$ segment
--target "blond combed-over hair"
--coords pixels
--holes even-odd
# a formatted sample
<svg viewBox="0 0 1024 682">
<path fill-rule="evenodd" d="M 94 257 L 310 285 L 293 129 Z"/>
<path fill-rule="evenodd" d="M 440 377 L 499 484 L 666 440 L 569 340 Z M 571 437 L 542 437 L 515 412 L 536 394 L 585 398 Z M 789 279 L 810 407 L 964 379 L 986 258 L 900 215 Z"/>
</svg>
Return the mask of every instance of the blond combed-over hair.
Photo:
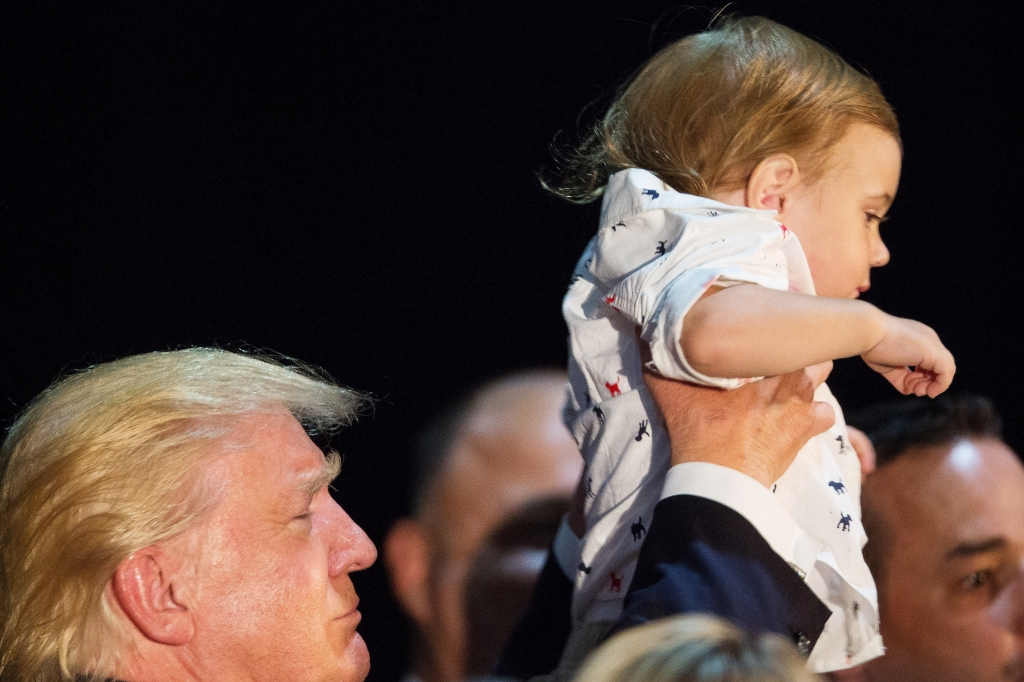
<svg viewBox="0 0 1024 682">
<path fill-rule="evenodd" d="M 107 587 L 119 563 L 136 551 L 189 529 L 216 501 L 217 493 L 204 486 L 203 466 L 240 415 L 287 409 L 312 433 L 330 433 L 353 421 L 366 401 L 363 395 L 333 383 L 325 374 L 295 361 L 284 364 L 268 357 L 204 348 L 132 356 L 96 366 L 54 383 L 28 405 L 9 431 L 0 456 L 0 680 L 40 682 L 84 675 L 103 680 L 122 662 L 129 640 L 113 608 Z"/>
<path fill-rule="evenodd" d="M 619 94 L 603 118 L 565 159 L 560 181 L 541 181 L 547 189 L 575 203 L 586 203 L 600 196 L 611 174 L 630 167 L 647 169 L 678 192 L 710 197 L 711 193 L 741 188 L 759 161 L 777 153 L 789 153 L 799 162 L 805 181 L 813 181 L 827 165 L 827 150 L 840 140 L 852 122 L 878 126 L 900 141 L 896 116 L 875 82 L 822 45 L 782 25 L 760 17 L 726 17 L 710 30 L 685 37 L 667 46 L 649 60 Z"/>
<path fill-rule="evenodd" d="M 807 670 L 805 661 L 797 652 L 793 644 L 780 636 L 772 633 L 750 634 L 719 617 L 706 614 L 684 614 L 660 619 L 620 632 L 591 653 L 574 677 L 573 682 L 820 682 L 821 678 Z"/>
</svg>

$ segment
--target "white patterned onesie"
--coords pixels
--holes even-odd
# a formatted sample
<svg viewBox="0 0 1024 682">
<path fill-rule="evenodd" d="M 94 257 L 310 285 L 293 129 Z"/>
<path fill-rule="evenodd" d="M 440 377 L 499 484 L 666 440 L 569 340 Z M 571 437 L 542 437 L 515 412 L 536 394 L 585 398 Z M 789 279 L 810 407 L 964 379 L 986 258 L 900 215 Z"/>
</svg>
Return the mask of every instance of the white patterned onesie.
<svg viewBox="0 0 1024 682">
<path fill-rule="evenodd" d="M 570 333 L 569 387 L 564 421 L 577 440 L 588 468 L 587 531 L 580 545 L 573 603 L 574 626 L 614 620 L 619 614 L 655 504 L 669 494 L 691 493 L 722 500 L 745 515 L 833 612 L 808 661 L 813 671 L 842 669 L 883 654 L 877 623 L 877 590 L 860 551 L 867 539 L 860 521 L 860 472 L 858 460 L 848 441 L 841 410 L 825 384 L 819 388 L 815 399 L 829 402 L 836 411 L 836 425 L 810 441 L 768 493 L 762 486 L 747 487 L 743 474 L 712 465 L 676 466 L 666 481 L 671 457 L 667 435 L 642 378 L 638 334 L 651 349 L 648 368 L 666 377 L 730 389 L 756 379 L 725 379 L 706 376 L 690 367 L 679 344 L 685 315 L 709 287 L 751 283 L 774 289 L 815 294 L 809 268 L 797 237 L 774 219 L 774 212 L 733 206 L 674 191 L 649 171 L 630 169 L 611 176 L 605 193 L 599 229 L 579 261 L 562 308 Z"/>
</svg>

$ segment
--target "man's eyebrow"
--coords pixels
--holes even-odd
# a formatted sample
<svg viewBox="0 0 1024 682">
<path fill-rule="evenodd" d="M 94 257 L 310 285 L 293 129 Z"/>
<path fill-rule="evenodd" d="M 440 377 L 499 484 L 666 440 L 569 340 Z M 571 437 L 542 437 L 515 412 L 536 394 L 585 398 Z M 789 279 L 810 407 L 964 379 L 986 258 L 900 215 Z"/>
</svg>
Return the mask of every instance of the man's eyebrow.
<svg viewBox="0 0 1024 682">
<path fill-rule="evenodd" d="M 1007 543 L 1005 538 L 1000 536 L 977 542 L 966 542 L 960 544 L 947 553 L 947 559 L 965 558 L 1004 548 Z"/>
<path fill-rule="evenodd" d="M 298 488 L 307 498 L 311 498 L 323 487 L 335 479 L 340 471 L 341 465 L 341 457 L 335 452 L 332 451 L 327 453 L 326 458 L 320 470 L 310 475 L 299 482 Z"/>
</svg>

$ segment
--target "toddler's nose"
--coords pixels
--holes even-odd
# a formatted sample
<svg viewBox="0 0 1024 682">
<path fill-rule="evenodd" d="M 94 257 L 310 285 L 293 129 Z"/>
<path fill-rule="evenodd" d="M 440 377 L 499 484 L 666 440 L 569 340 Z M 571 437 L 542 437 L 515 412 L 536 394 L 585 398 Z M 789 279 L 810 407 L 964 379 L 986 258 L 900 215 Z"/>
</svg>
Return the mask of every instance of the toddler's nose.
<svg viewBox="0 0 1024 682">
<path fill-rule="evenodd" d="M 876 235 L 872 242 L 872 246 L 870 254 L 870 263 L 871 267 L 880 267 L 886 265 L 890 259 L 890 253 L 887 247 L 881 237 Z"/>
</svg>

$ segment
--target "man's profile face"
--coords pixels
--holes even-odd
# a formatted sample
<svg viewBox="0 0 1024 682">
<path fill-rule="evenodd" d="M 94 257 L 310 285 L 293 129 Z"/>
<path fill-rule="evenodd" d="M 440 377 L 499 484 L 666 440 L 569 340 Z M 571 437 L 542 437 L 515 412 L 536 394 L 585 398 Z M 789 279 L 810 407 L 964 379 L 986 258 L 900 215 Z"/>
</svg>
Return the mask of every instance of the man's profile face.
<svg viewBox="0 0 1024 682">
<path fill-rule="evenodd" d="M 572 495 L 583 464 L 575 442 L 560 420 L 564 396 L 564 378 L 556 375 L 522 380 L 513 379 L 492 389 L 466 417 L 417 521 L 396 524 L 388 539 L 388 561 L 396 596 L 419 627 L 426 643 L 424 660 L 415 673 L 432 682 L 456 682 L 463 679 L 466 641 L 464 592 L 471 565 L 484 539 L 506 518 L 537 498 Z"/>
<path fill-rule="evenodd" d="M 574 440 L 557 420 L 557 411 L 552 408 L 550 419 L 555 424 L 545 433 L 531 435 L 531 448 L 518 443 L 513 436 L 483 438 L 473 433 L 451 458 L 459 465 L 437 493 L 437 513 L 441 520 L 433 525 L 440 534 L 431 542 L 438 550 L 431 563 L 429 585 L 435 623 L 433 642 L 445 680 L 453 680 L 461 678 L 467 636 L 465 629 L 464 596 L 466 583 L 473 561 L 487 535 L 505 519 L 530 501 L 547 496 L 570 496 L 579 477 L 581 462 Z M 489 449 L 497 451 L 486 459 L 480 454 Z"/>
<path fill-rule="evenodd" d="M 887 654 L 867 664 L 865 672 L 870 680 L 992 682 L 1024 679 L 1024 470 L 1013 452 L 998 439 L 963 440 L 953 445 L 912 448 L 868 477 L 864 489 L 865 507 L 877 514 L 885 530 L 885 560 L 878 581 L 881 630 Z"/>
<path fill-rule="evenodd" d="M 364 679 L 369 669 L 369 654 L 356 628 L 361 618 L 349 573 L 372 565 L 377 551 L 364 533 L 330 497 L 325 478 L 325 457 L 287 411 L 247 416 L 233 428 L 223 457 L 217 458 L 207 471 L 211 491 L 221 491 L 222 499 L 207 519 L 180 539 L 185 560 L 194 557 L 193 579 L 187 583 L 187 601 L 194 612 L 197 633 L 190 644 L 199 663 L 214 662 L 222 679 L 358 682 Z"/>
</svg>

